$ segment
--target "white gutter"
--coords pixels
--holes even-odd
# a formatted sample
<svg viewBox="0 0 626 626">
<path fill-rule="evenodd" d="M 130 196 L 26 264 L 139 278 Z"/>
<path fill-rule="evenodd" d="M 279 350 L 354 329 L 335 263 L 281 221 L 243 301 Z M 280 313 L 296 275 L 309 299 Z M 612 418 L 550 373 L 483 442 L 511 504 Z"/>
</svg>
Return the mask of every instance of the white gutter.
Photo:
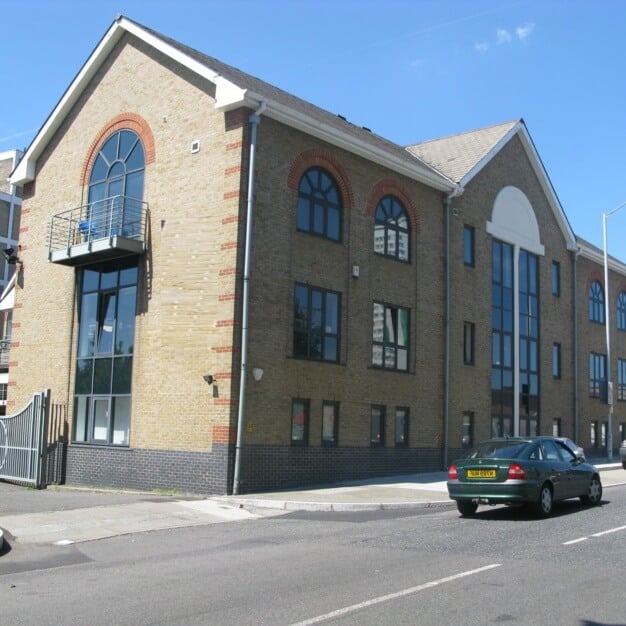
<svg viewBox="0 0 626 626">
<path fill-rule="evenodd" d="M 249 297 L 249 285 L 251 248 L 253 223 L 254 193 L 254 175 L 256 148 L 257 129 L 260 122 L 260 117 L 266 109 L 266 102 L 262 101 L 256 112 L 249 116 L 250 132 L 249 172 L 248 181 L 247 210 L 245 239 L 242 305 L 241 365 L 239 392 L 236 447 L 235 452 L 233 495 L 239 495 L 240 479 L 241 453 L 243 445 L 247 373 L 248 339 Z"/>
</svg>

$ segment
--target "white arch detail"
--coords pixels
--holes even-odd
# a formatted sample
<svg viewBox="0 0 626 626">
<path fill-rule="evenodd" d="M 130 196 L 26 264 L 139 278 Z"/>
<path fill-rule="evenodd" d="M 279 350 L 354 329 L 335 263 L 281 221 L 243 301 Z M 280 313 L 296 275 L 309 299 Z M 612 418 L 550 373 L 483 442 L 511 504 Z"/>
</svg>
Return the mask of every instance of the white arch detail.
<svg viewBox="0 0 626 626">
<path fill-rule="evenodd" d="M 492 236 L 501 240 L 515 245 L 537 255 L 545 256 L 545 248 L 541 243 L 538 223 L 532 206 L 525 194 L 517 188 L 512 186 L 506 186 L 499 191 L 493 205 L 491 220 L 487 222 L 486 229 Z"/>
</svg>

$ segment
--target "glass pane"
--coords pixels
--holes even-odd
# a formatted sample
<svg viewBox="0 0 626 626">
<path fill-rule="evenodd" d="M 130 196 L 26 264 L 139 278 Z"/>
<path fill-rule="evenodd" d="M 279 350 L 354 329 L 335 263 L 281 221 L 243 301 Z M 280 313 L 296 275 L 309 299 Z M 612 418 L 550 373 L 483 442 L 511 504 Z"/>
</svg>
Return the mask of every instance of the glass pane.
<svg viewBox="0 0 626 626">
<path fill-rule="evenodd" d="M 340 237 L 340 212 L 333 207 L 329 207 L 327 211 L 327 237 L 334 241 L 339 241 Z"/>
<path fill-rule="evenodd" d="M 119 357 L 113 360 L 113 379 L 112 394 L 131 394 L 132 362 L 132 357 Z"/>
<path fill-rule="evenodd" d="M 375 366 L 382 367 L 383 363 L 383 349 L 382 345 L 374 345 L 372 348 L 372 365 Z"/>
<path fill-rule="evenodd" d="M 136 300 L 136 287 L 129 287 L 119 290 L 119 302 L 117 318 L 117 325 L 115 339 L 115 354 L 132 354 L 134 347 L 134 331 Z"/>
<path fill-rule="evenodd" d="M 385 356 L 385 368 L 395 369 L 396 363 L 396 349 L 389 346 L 385 346 L 384 352 Z"/>
<path fill-rule="evenodd" d="M 385 310 L 385 325 L 384 329 L 385 331 L 384 335 L 385 335 L 384 339 L 386 343 L 396 343 L 397 310 L 387 307 Z"/>
<path fill-rule="evenodd" d="M 129 441 L 130 409 L 131 407 L 131 399 L 128 397 L 118 397 L 113 399 L 113 444 L 124 445 L 128 445 Z"/>
<path fill-rule="evenodd" d="M 326 296 L 325 333 L 337 334 L 338 330 L 338 301 L 339 299 L 337 294 L 327 293 Z"/>
<path fill-rule="evenodd" d="M 306 417 L 306 403 L 299 401 L 297 401 L 292 403 L 292 419 L 291 440 L 295 442 L 303 442 L 305 437 Z"/>
<path fill-rule="evenodd" d="M 335 405 L 330 405 L 326 404 L 323 406 L 322 425 L 322 442 L 335 443 Z"/>
<path fill-rule="evenodd" d="M 380 409 L 373 406 L 371 414 L 370 437 L 370 442 L 373 444 L 380 444 L 383 442 L 382 421 L 382 415 Z"/>
<path fill-rule="evenodd" d="M 94 353 L 98 322 L 97 321 L 97 307 L 98 297 L 97 293 L 91 293 L 83 296 L 81 303 L 78 346 L 78 356 L 81 357 L 93 355 Z"/>
<path fill-rule="evenodd" d="M 405 349 L 397 349 L 397 369 L 403 371 L 407 371 L 408 367 L 408 351 Z"/>
<path fill-rule="evenodd" d="M 99 154 L 96 159 L 93 166 L 90 177 L 90 182 L 91 184 L 105 180 L 107 175 L 108 169 L 108 165 L 101 155 Z"/>
<path fill-rule="evenodd" d="M 103 359 L 96 359 L 94 363 L 94 371 L 93 394 L 111 394 L 111 378 L 112 358 L 105 358 Z"/>
<path fill-rule="evenodd" d="M 93 359 L 78 359 L 77 362 L 76 373 L 75 394 L 90 394 L 92 390 L 92 377 Z"/>
<path fill-rule="evenodd" d="M 299 198 L 297 206 L 297 229 L 299 230 L 308 231 L 310 227 L 310 214 L 309 210 L 310 204 L 309 200 L 304 198 Z"/>
<path fill-rule="evenodd" d="M 143 198 L 144 174 L 144 170 L 129 174 L 126 179 L 126 186 L 124 195 L 130 198 L 134 198 L 140 200 Z"/>
<path fill-rule="evenodd" d="M 324 340 L 324 359 L 330 361 L 338 361 L 337 346 L 337 341 L 336 337 L 330 337 L 326 336 Z"/>
<path fill-rule="evenodd" d="M 112 293 L 104 293 L 101 297 L 100 322 L 97 353 L 106 354 L 113 352 L 113 341 L 115 330 L 115 318 L 117 297 Z"/>
<path fill-rule="evenodd" d="M 109 399 L 94 399 L 94 428 L 93 439 L 100 441 L 108 441 L 109 406 Z"/>
<path fill-rule="evenodd" d="M 378 303 L 374 303 L 373 308 L 373 341 L 382 343 L 384 340 L 384 306 Z"/>
<path fill-rule="evenodd" d="M 320 331 L 322 327 L 322 300 L 323 302 L 322 292 L 318 291 L 311 291 L 311 314 L 310 323 L 311 331 Z"/>
<path fill-rule="evenodd" d="M 408 261 L 409 257 L 409 237 L 408 233 L 401 232 L 397 234 L 399 235 L 398 247 L 398 258 L 403 261 Z"/>
<path fill-rule="evenodd" d="M 387 255 L 390 256 L 395 257 L 397 253 L 396 246 L 396 231 L 392 228 L 388 226 L 387 235 Z"/>
<path fill-rule="evenodd" d="M 397 346 L 407 346 L 409 341 L 409 313 L 408 309 L 398 309 L 398 329 Z"/>
<path fill-rule="evenodd" d="M 385 228 L 384 224 L 376 224 L 374 228 L 374 251 L 380 254 L 384 254 L 385 248 Z"/>
<path fill-rule="evenodd" d="M 82 290 L 83 292 L 94 291 L 98 290 L 99 284 L 99 278 L 100 274 L 96 271 L 85 269 L 83 272 L 83 281 Z"/>
<path fill-rule="evenodd" d="M 399 445 L 404 445 L 407 443 L 406 438 L 406 410 L 402 409 L 398 409 L 396 412 L 395 421 L 395 443 Z"/>
<path fill-rule="evenodd" d="M 120 286 L 136 285 L 138 276 L 138 268 L 135 266 L 123 269 L 119 272 L 119 280 Z"/>
<path fill-rule="evenodd" d="M 87 428 L 89 415 L 88 416 L 89 402 L 89 398 L 82 397 L 77 399 L 76 397 L 74 415 L 74 440 L 78 442 L 85 442 L 88 438 Z"/>
<path fill-rule="evenodd" d="M 325 207 L 318 202 L 313 203 L 313 232 L 317 234 L 324 234 L 325 211 Z"/>
</svg>

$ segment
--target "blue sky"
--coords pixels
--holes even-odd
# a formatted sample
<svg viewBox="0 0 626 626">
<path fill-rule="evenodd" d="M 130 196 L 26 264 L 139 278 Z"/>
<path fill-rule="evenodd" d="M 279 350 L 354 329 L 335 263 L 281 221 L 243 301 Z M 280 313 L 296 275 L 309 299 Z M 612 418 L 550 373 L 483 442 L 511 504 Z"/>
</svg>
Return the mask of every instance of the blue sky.
<svg viewBox="0 0 626 626">
<path fill-rule="evenodd" d="M 626 0 L 92 0 L 0 0 L 3 25 L 0 40 L 2 98 L 0 102 L 0 151 L 26 147 L 118 13 L 239 68 L 402 145 L 523 118 L 575 233 L 602 248 L 602 214 L 626 201 Z M 626 208 L 609 218 L 609 253 L 626 261 Z"/>
</svg>

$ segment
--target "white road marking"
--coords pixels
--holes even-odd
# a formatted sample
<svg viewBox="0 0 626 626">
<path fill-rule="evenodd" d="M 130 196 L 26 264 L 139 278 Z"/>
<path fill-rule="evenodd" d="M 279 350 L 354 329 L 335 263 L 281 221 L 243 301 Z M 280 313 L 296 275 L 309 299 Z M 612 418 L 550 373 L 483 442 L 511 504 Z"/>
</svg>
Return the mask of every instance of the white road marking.
<svg viewBox="0 0 626 626">
<path fill-rule="evenodd" d="M 626 530 L 626 526 L 617 527 L 589 535 L 594 538 L 601 537 L 605 535 L 624 530 Z M 562 545 L 570 545 L 588 540 L 590 536 L 586 536 L 571 540 L 563 543 Z"/>
<path fill-rule="evenodd" d="M 416 593 L 445 583 L 450 582 L 472 575 L 484 572 L 501 566 L 501 564 L 491 564 L 480 568 L 456 574 L 393 593 L 378 597 L 321 615 L 290 625 L 293 626 L 307 626 L 329 620 L 371 606 Z"/>
</svg>

